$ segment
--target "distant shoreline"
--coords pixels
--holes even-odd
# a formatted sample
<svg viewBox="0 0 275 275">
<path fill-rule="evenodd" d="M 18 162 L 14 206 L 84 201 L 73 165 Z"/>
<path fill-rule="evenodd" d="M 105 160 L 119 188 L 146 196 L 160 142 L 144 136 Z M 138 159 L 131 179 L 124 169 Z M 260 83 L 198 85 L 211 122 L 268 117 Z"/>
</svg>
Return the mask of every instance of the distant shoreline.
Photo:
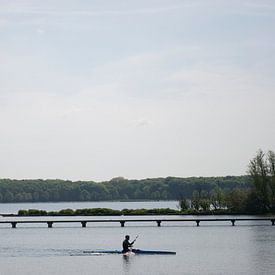
<svg viewBox="0 0 275 275">
<path fill-rule="evenodd" d="M 79 181 L 75 182 L 62 180 L 22 180 L 0 179 L 0 203 L 25 203 L 48 202 L 85 202 L 94 201 L 98 202 L 103 201 L 160 201 L 180 200 L 182 198 L 187 198 L 191 199 L 195 191 L 200 190 L 209 193 L 214 192 L 217 188 L 224 191 L 229 191 L 237 188 L 245 190 L 251 189 L 253 186 L 249 176 L 228 176 L 224 177 L 199 177 L 181 178 L 177 177 L 157 178 L 151 178 L 140 180 L 130 180 L 123 178 L 115 178 L 109 181 L 99 183 L 91 181 Z"/>
<path fill-rule="evenodd" d="M 0 214 L 3 217 L 58 217 L 71 216 L 69 217 L 78 216 L 121 216 L 119 217 L 128 216 L 161 216 L 165 215 L 169 216 L 173 215 L 178 216 L 216 216 L 227 215 L 231 216 L 235 215 L 264 216 L 269 216 L 273 213 L 262 214 L 258 213 L 240 212 L 232 212 L 224 210 L 202 211 L 184 211 L 167 208 L 141 209 L 129 209 L 117 210 L 106 208 L 87 208 L 85 209 L 75 209 L 77 210 L 69 209 L 63 209 L 59 211 L 48 211 L 36 209 L 23 210 L 19 210 L 17 214 Z"/>
</svg>

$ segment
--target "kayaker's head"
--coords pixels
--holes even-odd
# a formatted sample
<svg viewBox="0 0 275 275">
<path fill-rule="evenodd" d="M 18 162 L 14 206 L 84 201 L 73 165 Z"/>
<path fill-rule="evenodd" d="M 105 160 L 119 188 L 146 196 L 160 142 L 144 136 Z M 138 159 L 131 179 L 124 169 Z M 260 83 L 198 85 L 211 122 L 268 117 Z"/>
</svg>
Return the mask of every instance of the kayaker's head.
<svg viewBox="0 0 275 275">
<path fill-rule="evenodd" d="M 127 234 L 125 237 L 126 240 L 129 240 L 130 238 L 129 234 L 128 236 Z"/>
</svg>

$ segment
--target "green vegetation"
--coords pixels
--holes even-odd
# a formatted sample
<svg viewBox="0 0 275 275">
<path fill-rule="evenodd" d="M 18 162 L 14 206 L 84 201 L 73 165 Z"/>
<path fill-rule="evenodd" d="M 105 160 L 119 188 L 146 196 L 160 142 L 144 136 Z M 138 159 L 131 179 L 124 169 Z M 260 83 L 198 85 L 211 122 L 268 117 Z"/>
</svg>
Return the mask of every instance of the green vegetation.
<svg viewBox="0 0 275 275">
<path fill-rule="evenodd" d="M 201 177 L 181 178 L 173 177 L 136 180 L 129 180 L 122 178 L 115 178 L 109 181 L 97 183 L 91 181 L 87 182 L 81 181 L 76 182 L 60 180 L 22 180 L 0 179 L 0 203 L 23 202 L 50 202 L 73 201 L 97 201 L 120 200 L 178 200 L 182 198 L 191 199 L 195 191 L 201 194 L 214 192 L 214 190 L 221 190 L 226 193 L 237 188 L 241 190 L 246 190 L 252 188 L 252 180 L 247 176 L 229 176 L 225 177 Z"/>
<path fill-rule="evenodd" d="M 158 194 L 165 194 L 165 198 L 176 199 L 175 192 L 183 197 L 179 201 L 179 210 L 167 209 L 130 209 L 116 210 L 105 208 L 81 209 L 74 210 L 70 209 L 65 209 L 58 212 L 48 212 L 41 210 L 20 210 L 17 215 L 24 216 L 69 215 L 92 215 L 97 216 L 102 215 L 106 216 L 119 215 L 162 215 L 195 214 L 260 214 L 275 213 L 275 156 L 274 152 L 270 151 L 266 154 L 259 150 L 255 157 L 250 161 L 249 166 L 250 182 L 248 177 L 203 178 L 195 178 L 183 179 L 177 178 L 155 179 L 150 179 L 142 181 L 129 181 L 122 178 L 118 178 L 106 183 L 102 183 L 102 187 L 107 193 L 111 190 L 120 197 L 135 198 L 135 194 L 139 194 L 140 198 L 148 198 L 148 194 L 144 192 L 149 190 Z M 83 190 L 80 189 L 81 183 L 78 186 L 80 194 Z M 90 186 L 87 182 L 85 186 Z M 192 190 L 191 198 L 189 197 Z M 84 189 L 89 194 L 88 190 Z M 145 181 L 146 185 L 143 185 Z"/>
<path fill-rule="evenodd" d="M 256 156 L 250 161 L 249 168 L 249 172 L 253 181 L 254 187 L 254 193 L 252 197 L 254 200 L 254 204 L 256 203 L 258 208 L 263 212 L 275 212 L 275 154 L 273 151 L 269 151 L 265 154 L 262 150 L 259 150 Z"/>
<path fill-rule="evenodd" d="M 185 197 L 180 202 L 181 211 L 195 213 L 217 213 L 221 212 L 225 213 L 248 214 L 260 214 L 275 213 L 275 155 L 273 151 L 270 151 L 265 154 L 262 150 L 259 150 L 255 157 L 249 162 L 249 172 L 252 184 L 252 187 L 247 189 L 241 188 L 233 188 L 232 190 L 226 191 L 218 187 L 210 191 L 202 190 L 195 190 L 192 195 L 189 206 Z"/>
<path fill-rule="evenodd" d="M 194 191 L 191 200 L 184 199 L 180 200 L 179 205 L 182 213 L 197 214 L 257 214 L 264 213 L 254 204 L 255 200 L 254 195 L 255 194 L 253 189 L 242 189 L 236 188 L 227 192 L 226 192 L 218 188 L 210 192 L 202 191 Z"/>
<path fill-rule="evenodd" d="M 249 162 L 248 169 L 249 175 L 245 176 L 209 177 L 199 177 L 181 178 L 173 177 L 136 180 L 129 180 L 119 177 L 106 182 L 97 183 L 91 181 L 87 182 L 81 181 L 76 182 L 59 180 L 22 180 L 0 179 L 0 202 L 4 203 L 11 202 L 44 202 L 75 201 L 132 200 L 179 200 L 179 206 L 180 210 L 162 209 L 153 209 L 149 210 L 143 209 L 133 210 L 125 209 L 121 211 L 103 208 L 70 210 L 72 209 L 65 209 L 58 212 L 52 212 L 48 213 L 41 210 L 20 210 L 20 215 L 138 215 L 147 215 L 152 214 L 156 215 L 177 214 L 224 213 L 228 214 L 235 213 L 245 213 L 256 214 L 275 213 L 275 155 L 273 151 L 265 152 L 259 150 L 255 157 Z"/>
<path fill-rule="evenodd" d="M 53 211 L 47 212 L 43 210 L 36 210 L 32 209 L 26 210 L 19 210 L 18 213 L 19 216 L 120 216 L 125 215 L 123 216 L 136 215 L 170 215 L 174 214 L 174 215 L 182 213 L 180 212 L 182 211 L 166 208 L 144 209 L 131 209 L 115 210 L 107 208 L 93 208 L 89 209 L 79 209 L 75 210 L 69 209 L 65 209 L 58 211 Z"/>
</svg>

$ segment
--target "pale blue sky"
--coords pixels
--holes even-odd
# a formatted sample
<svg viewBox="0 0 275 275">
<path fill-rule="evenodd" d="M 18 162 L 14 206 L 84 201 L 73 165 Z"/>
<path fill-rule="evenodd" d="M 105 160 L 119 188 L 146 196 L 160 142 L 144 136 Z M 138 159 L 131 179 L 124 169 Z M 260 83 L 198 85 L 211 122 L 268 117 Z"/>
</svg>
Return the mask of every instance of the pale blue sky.
<svg viewBox="0 0 275 275">
<path fill-rule="evenodd" d="M 209 176 L 245 174 L 248 162 L 259 148 L 275 150 L 275 76 L 275 2 L 270 0 L 225 1 L 221 0 L 192 0 L 100 1 L 50 1 L 0 0 L 0 178 L 57 178 L 77 180 L 107 180 L 117 176 L 136 178 L 176 176 Z"/>
</svg>

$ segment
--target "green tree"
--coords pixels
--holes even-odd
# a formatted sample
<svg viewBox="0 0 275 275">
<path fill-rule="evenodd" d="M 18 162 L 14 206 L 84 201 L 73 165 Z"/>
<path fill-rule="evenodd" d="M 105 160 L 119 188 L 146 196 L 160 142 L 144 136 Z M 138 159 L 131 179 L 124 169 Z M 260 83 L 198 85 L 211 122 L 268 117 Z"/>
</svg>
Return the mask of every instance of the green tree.
<svg viewBox="0 0 275 275">
<path fill-rule="evenodd" d="M 81 190 L 80 195 L 80 200 L 83 201 L 89 201 L 91 197 L 89 192 L 86 190 Z"/>
<path fill-rule="evenodd" d="M 44 202 L 45 200 L 45 202 L 49 201 L 49 196 L 50 198 L 49 193 L 48 191 L 41 191 L 40 194 L 40 199 Z"/>
<path fill-rule="evenodd" d="M 191 201 L 191 206 L 194 210 L 199 211 L 200 207 L 200 195 L 199 191 L 195 190 L 193 193 Z"/>
<path fill-rule="evenodd" d="M 266 155 L 262 150 L 259 150 L 255 157 L 250 161 L 249 166 L 249 173 L 253 181 L 256 193 L 260 202 L 260 205 L 262 212 L 269 212 L 275 209 L 275 155 L 273 151 L 269 151 Z"/>
<path fill-rule="evenodd" d="M 7 191 L 4 196 L 4 201 L 7 202 L 13 202 L 14 200 L 14 194 L 12 192 L 8 191 Z"/>
<path fill-rule="evenodd" d="M 33 201 L 36 202 L 40 201 L 40 197 L 39 192 L 33 192 L 32 198 L 33 196 Z"/>
<path fill-rule="evenodd" d="M 262 202 L 260 201 L 258 196 L 255 190 L 253 188 L 248 194 L 246 202 L 246 212 L 254 214 L 258 214 L 262 213 Z"/>
<path fill-rule="evenodd" d="M 179 203 L 179 207 L 181 211 L 185 211 L 189 209 L 189 204 L 187 199 L 184 198 L 180 200 Z"/>
<path fill-rule="evenodd" d="M 221 188 L 217 187 L 215 189 L 210 192 L 210 200 L 212 207 L 216 210 L 220 209 L 225 207 L 225 197 L 224 193 Z"/>
<path fill-rule="evenodd" d="M 14 200 L 20 202 L 24 201 L 24 194 L 22 193 L 18 193 L 16 194 L 14 199 L 16 199 Z"/>
<path fill-rule="evenodd" d="M 273 151 L 269 151 L 267 155 L 268 161 L 268 166 L 270 178 L 270 188 L 272 193 L 271 197 L 272 209 L 273 213 L 275 210 L 275 153 Z"/>
<path fill-rule="evenodd" d="M 200 193 L 200 207 L 205 211 L 206 211 L 210 210 L 211 200 L 210 202 L 210 197 L 208 192 L 204 190 L 203 189 Z"/>
<path fill-rule="evenodd" d="M 203 190 L 195 190 L 193 193 L 192 199 L 191 202 L 191 207 L 197 211 L 201 210 L 206 211 L 210 210 L 211 201 L 210 200 L 209 194 L 207 191 Z"/>
<path fill-rule="evenodd" d="M 226 196 L 226 204 L 228 208 L 231 212 L 245 212 L 246 210 L 246 205 L 248 194 L 248 192 L 247 191 L 242 189 L 236 188 L 228 193 Z"/>
</svg>

